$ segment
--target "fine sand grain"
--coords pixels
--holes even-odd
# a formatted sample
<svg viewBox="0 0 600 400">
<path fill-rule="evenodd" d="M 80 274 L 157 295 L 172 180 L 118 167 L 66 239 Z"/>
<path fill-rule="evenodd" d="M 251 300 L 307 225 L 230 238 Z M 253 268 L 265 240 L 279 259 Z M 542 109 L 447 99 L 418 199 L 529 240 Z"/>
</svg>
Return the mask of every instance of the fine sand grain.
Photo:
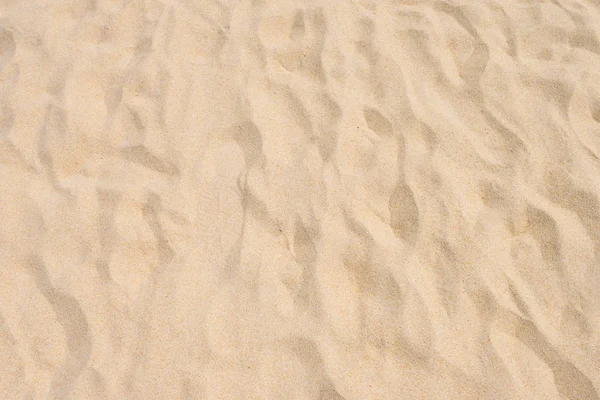
<svg viewBox="0 0 600 400">
<path fill-rule="evenodd" d="M 297 400 L 599 400 L 600 391 L 600 2 L 589 0 L 0 0 L 0 400 L 161 399 Z"/>
</svg>

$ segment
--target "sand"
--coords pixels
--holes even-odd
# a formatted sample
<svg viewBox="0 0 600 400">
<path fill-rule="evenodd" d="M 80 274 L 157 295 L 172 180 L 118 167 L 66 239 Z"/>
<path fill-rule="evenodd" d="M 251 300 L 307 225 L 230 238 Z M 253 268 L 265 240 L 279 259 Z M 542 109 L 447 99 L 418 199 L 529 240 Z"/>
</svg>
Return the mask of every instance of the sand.
<svg viewBox="0 0 600 400">
<path fill-rule="evenodd" d="M 600 5 L 592 0 L 0 0 L 0 398 L 8 400 L 153 399 L 274 399 L 357 400 L 382 399 L 596 400 L 600 391 Z"/>
</svg>

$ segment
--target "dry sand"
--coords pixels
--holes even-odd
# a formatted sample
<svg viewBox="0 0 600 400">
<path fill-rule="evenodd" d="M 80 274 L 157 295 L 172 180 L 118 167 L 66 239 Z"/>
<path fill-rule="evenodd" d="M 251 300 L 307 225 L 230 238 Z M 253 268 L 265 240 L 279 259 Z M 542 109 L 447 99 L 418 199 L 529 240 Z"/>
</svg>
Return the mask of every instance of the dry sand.
<svg viewBox="0 0 600 400">
<path fill-rule="evenodd" d="M 600 5 L 596 0 L 0 0 L 0 399 L 158 399 L 292 399 L 349 400 L 387 399 L 596 400 L 600 392 Z"/>
</svg>

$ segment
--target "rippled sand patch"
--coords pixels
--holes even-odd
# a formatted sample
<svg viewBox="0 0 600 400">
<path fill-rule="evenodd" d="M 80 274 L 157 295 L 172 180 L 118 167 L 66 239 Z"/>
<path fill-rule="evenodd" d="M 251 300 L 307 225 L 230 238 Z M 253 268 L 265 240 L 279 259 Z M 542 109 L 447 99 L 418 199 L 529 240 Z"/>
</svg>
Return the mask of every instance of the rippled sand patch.
<svg viewBox="0 0 600 400">
<path fill-rule="evenodd" d="M 209 400 L 292 399 L 338 400 L 437 399 L 546 399 L 591 400 L 600 398 L 600 6 L 592 0 L 338 0 L 50 0 L 0 0 L 0 399 L 205 399 Z"/>
</svg>

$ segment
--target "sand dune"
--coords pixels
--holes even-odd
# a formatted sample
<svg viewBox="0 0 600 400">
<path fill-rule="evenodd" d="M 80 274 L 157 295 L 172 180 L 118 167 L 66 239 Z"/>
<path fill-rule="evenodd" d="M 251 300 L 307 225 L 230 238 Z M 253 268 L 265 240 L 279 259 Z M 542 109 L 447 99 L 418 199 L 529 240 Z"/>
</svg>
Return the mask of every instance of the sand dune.
<svg viewBox="0 0 600 400">
<path fill-rule="evenodd" d="M 0 399 L 304 399 L 327 400 L 406 399 L 544 399 L 592 400 L 600 398 L 600 6 L 593 0 L 400 0 L 304 1 L 238 0 L 0 0 Z"/>
</svg>

